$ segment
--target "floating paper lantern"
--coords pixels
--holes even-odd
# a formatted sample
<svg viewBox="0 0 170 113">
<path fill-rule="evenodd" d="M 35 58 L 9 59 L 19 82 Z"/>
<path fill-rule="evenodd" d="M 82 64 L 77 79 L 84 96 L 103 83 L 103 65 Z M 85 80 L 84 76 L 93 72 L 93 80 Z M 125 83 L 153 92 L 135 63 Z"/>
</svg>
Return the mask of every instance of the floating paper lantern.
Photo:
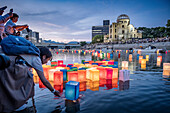
<svg viewBox="0 0 170 113">
<path fill-rule="evenodd" d="M 50 69 L 55 69 L 55 67 L 45 67 L 47 66 L 43 67 L 44 75 L 47 80 L 49 80 L 49 73 L 48 73 Z"/>
<path fill-rule="evenodd" d="M 57 65 L 57 61 L 53 61 L 52 60 L 51 65 L 55 65 L 56 66 Z"/>
<path fill-rule="evenodd" d="M 79 91 L 79 92 L 84 91 L 86 91 L 86 82 L 80 82 Z"/>
<path fill-rule="evenodd" d="M 113 69 L 109 68 L 106 68 L 106 73 L 107 71 L 106 78 L 107 79 L 112 79 L 113 73 Z"/>
<path fill-rule="evenodd" d="M 110 58 L 110 53 L 107 53 L 107 58 Z"/>
<path fill-rule="evenodd" d="M 141 61 L 143 58 L 143 56 L 139 56 L 139 63 L 141 63 Z"/>
<path fill-rule="evenodd" d="M 146 69 L 146 59 L 142 59 L 141 62 L 141 69 Z"/>
<path fill-rule="evenodd" d="M 114 65 L 114 61 L 110 61 L 109 60 L 108 65 Z"/>
<path fill-rule="evenodd" d="M 128 81 L 129 80 L 129 76 L 130 72 L 129 70 L 119 70 L 119 81 Z"/>
<path fill-rule="evenodd" d="M 100 87 L 104 87 L 106 83 L 106 79 L 100 79 L 99 81 L 99 85 Z"/>
<path fill-rule="evenodd" d="M 149 55 L 146 55 L 146 61 L 149 61 Z"/>
<path fill-rule="evenodd" d="M 78 70 L 78 81 L 81 82 L 86 81 L 86 70 Z"/>
<path fill-rule="evenodd" d="M 54 72 L 54 85 L 59 85 L 63 84 L 63 72 L 59 71 L 55 71 L 57 72 Z"/>
<path fill-rule="evenodd" d="M 131 63 L 132 59 L 132 54 L 129 54 L 129 60 Z"/>
<path fill-rule="evenodd" d="M 65 88 L 65 95 L 66 99 L 71 100 L 77 100 L 79 96 L 79 82 L 74 81 L 70 81 L 66 83 Z"/>
<path fill-rule="evenodd" d="M 90 90 L 95 91 L 99 91 L 99 81 L 90 81 Z"/>
<path fill-rule="evenodd" d="M 60 93 L 63 92 L 63 84 L 59 85 L 54 85 L 54 89 L 59 91 Z"/>
<path fill-rule="evenodd" d="M 60 69 L 61 72 L 63 72 L 63 81 L 66 81 L 67 79 L 67 69 Z"/>
<path fill-rule="evenodd" d="M 157 59 L 158 62 L 162 62 L 162 56 L 158 56 Z"/>
<path fill-rule="evenodd" d="M 128 61 L 122 61 L 122 69 L 128 69 Z"/>
<path fill-rule="evenodd" d="M 106 78 L 107 72 L 105 68 L 103 67 L 99 67 L 97 68 L 99 71 L 99 78 L 101 79 L 105 79 Z"/>
<path fill-rule="evenodd" d="M 170 63 L 163 63 L 163 77 L 166 78 L 170 77 Z"/>
<path fill-rule="evenodd" d="M 136 53 L 141 54 L 141 50 L 137 50 L 139 51 Z"/>
<path fill-rule="evenodd" d="M 95 69 L 91 69 L 93 70 L 90 70 L 90 79 L 93 81 L 99 81 L 99 70 Z"/>
<path fill-rule="evenodd" d="M 157 54 L 159 54 L 159 50 L 157 50 Z"/>
<path fill-rule="evenodd" d="M 58 60 L 58 65 L 63 65 L 63 60 Z"/>
<path fill-rule="evenodd" d="M 59 71 L 56 69 L 50 69 L 48 72 L 49 77 L 49 81 L 54 81 L 54 72 Z"/>
<path fill-rule="evenodd" d="M 113 79 L 118 78 L 118 68 L 113 68 L 113 76 L 112 77 Z"/>
<path fill-rule="evenodd" d="M 73 71 L 71 72 L 67 72 L 68 77 L 68 81 L 78 81 L 78 72 L 77 71 Z"/>
</svg>

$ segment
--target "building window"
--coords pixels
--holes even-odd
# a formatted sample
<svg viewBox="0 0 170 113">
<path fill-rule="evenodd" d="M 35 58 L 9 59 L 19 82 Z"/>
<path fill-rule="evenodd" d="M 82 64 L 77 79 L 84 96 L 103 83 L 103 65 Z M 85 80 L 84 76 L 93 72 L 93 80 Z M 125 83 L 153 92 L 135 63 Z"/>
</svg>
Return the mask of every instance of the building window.
<svg viewBox="0 0 170 113">
<path fill-rule="evenodd" d="M 134 33 L 134 37 L 135 39 L 135 35 Z"/>
<path fill-rule="evenodd" d="M 127 23 L 127 21 L 124 21 L 124 23 Z"/>
<path fill-rule="evenodd" d="M 124 28 L 124 25 L 122 25 L 122 28 Z"/>
<path fill-rule="evenodd" d="M 122 34 L 124 34 L 124 30 L 122 30 Z"/>
<path fill-rule="evenodd" d="M 117 27 L 116 24 L 115 27 Z"/>
<path fill-rule="evenodd" d="M 115 37 L 116 39 L 116 34 Z"/>
<path fill-rule="evenodd" d="M 116 34 L 116 30 L 115 28 L 115 32 Z"/>
</svg>

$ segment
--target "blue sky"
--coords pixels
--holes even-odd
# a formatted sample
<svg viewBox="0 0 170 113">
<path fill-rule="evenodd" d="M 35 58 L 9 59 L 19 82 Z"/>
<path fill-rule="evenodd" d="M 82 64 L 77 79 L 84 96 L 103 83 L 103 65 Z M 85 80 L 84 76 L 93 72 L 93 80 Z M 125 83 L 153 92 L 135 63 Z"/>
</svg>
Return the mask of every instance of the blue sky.
<svg viewBox="0 0 170 113">
<path fill-rule="evenodd" d="M 169 18 L 170 20 L 170 0 L 0 0 L 0 7 L 7 5 L 8 7 L 4 14 L 11 8 L 13 8 L 15 13 L 19 14 L 20 18 L 17 24 L 28 24 L 32 30 L 40 32 L 40 37 L 47 40 L 50 39 L 56 41 L 63 42 L 67 42 L 72 40 L 83 41 L 91 41 L 92 36 L 91 35 L 91 30 L 92 26 L 98 25 L 102 25 L 103 20 L 110 20 L 111 23 L 116 21 L 117 17 L 121 14 L 127 14 L 130 18 L 131 23 L 136 27 L 150 27 L 165 26 Z"/>
</svg>

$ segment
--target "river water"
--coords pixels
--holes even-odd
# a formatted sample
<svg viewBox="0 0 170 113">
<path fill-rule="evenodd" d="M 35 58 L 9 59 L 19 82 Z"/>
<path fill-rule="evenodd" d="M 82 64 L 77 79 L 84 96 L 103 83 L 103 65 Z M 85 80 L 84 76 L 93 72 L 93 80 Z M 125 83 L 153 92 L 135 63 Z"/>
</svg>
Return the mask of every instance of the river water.
<svg viewBox="0 0 170 113">
<path fill-rule="evenodd" d="M 123 52 L 120 53 L 120 58 L 118 58 L 118 53 L 114 53 L 112 59 L 119 62 L 119 71 L 121 68 L 121 61 L 128 61 L 129 63 L 128 70 L 130 70 L 130 81 L 122 82 L 118 80 L 100 80 L 99 83 L 90 83 L 90 81 L 81 84 L 85 89 L 80 92 L 79 99 L 74 101 L 70 101 L 65 99 L 64 91 L 64 87 L 63 85 L 62 96 L 59 98 L 55 97 L 48 89 L 39 88 L 39 84 L 35 84 L 35 103 L 38 113 L 66 113 L 64 112 L 73 113 L 79 112 L 82 113 L 134 113 L 138 112 L 145 113 L 166 113 L 170 112 L 170 79 L 162 77 L 163 63 L 170 63 L 170 53 L 166 54 L 158 54 L 154 53 L 146 54 L 140 54 L 145 58 L 146 55 L 149 55 L 149 60 L 146 65 L 145 71 L 140 68 L 140 64 L 138 59 L 138 55 L 134 53 L 132 61 L 129 61 L 129 53 Z M 63 60 L 65 65 L 66 64 L 81 63 L 81 60 L 87 60 L 85 61 L 94 60 L 101 60 L 102 58 L 95 57 L 88 53 L 86 55 L 82 54 L 74 53 L 62 53 L 56 54 L 54 51 L 53 56 L 53 60 Z M 162 61 L 160 65 L 157 65 L 157 56 L 162 56 Z M 32 105 L 31 101 L 29 101 L 29 104 Z M 103 58 L 106 59 L 108 58 Z M 62 90 L 62 85 L 61 88 Z"/>
</svg>

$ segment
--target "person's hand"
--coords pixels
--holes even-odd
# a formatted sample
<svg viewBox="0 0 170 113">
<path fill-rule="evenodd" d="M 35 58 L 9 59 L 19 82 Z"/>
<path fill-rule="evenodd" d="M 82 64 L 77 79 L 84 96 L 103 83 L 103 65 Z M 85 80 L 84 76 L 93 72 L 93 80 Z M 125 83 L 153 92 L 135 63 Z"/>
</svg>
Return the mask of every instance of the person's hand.
<svg viewBox="0 0 170 113">
<path fill-rule="evenodd" d="M 60 92 L 56 90 L 55 89 L 54 95 L 60 97 Z"/>
</svg>

